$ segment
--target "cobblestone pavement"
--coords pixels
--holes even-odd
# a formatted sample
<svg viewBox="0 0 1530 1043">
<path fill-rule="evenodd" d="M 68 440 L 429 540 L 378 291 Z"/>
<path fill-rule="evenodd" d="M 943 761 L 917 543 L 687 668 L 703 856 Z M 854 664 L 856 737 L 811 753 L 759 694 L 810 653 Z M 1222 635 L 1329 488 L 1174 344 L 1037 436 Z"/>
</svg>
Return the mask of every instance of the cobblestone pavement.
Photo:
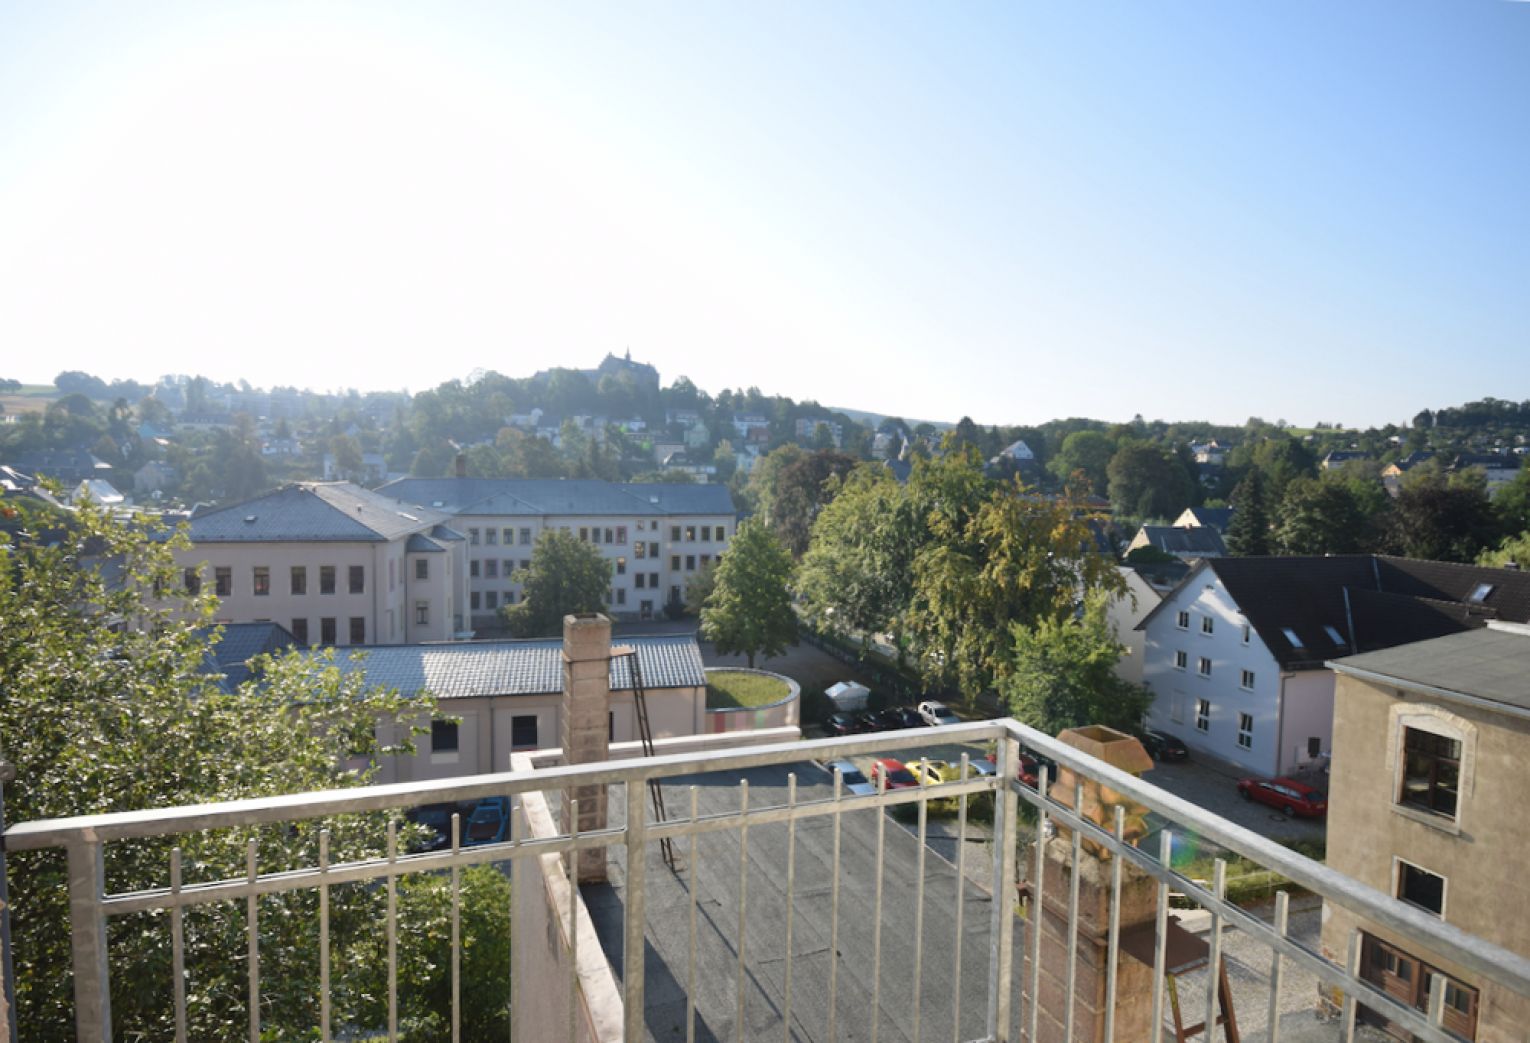
<svg viewBox="0 0 1530 1043">
<path fill-rule="evenodd" d="M 1176 763 L 1161 763 L 1144 775 L 1144 779 L 1211 812 L 1272 839 L 1283 841 L 1322 841 L 1327 834 L 1324 820 L 1289 818 L 1275 809 L 1243 799 L 1235 786 L 1239 775 L 1234 767 L 1200 759 Z M 1311 782 L 1320 787 L 1326 785 L 1326 778 Z"/>
</svg>

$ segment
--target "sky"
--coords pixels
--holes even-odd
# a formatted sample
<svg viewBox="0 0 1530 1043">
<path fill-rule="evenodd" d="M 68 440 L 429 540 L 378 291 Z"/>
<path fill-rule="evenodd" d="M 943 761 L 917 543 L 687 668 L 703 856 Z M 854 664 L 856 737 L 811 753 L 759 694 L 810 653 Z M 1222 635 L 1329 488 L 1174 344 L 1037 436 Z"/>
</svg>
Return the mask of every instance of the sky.
<svg viewBox="0 0 1530 1043">
<path fill-rule="evenodd" d="M 1382 424 L 1484 396 L 1530 399 L 1530 4 L 1504 0 L 1209 0 L 683 3 L 88 3 L 0 4 L 0 376 L 45 383 L 65 368 L 140 381 L 179 372 L 268 386 L 419 390 L 487 368 L 518 377 L 549 366 L 587 367 L 622 351 L 713 392 L 732 386 L 913 418 L 1017 424 L 1074 416 Z"/>
</svg>

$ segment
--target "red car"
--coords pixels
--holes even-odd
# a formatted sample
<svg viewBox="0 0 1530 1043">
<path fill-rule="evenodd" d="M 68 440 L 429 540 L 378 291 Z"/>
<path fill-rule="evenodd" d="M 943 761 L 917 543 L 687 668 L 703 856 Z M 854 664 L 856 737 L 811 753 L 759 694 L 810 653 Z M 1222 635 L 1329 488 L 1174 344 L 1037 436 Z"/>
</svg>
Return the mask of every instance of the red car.
<svg viewBox="0 0 1530 1043">
<path fill-rule="evenodd" d="M 901 761 L 893 758 L 883 758 L 873 762 L 870 775 L 873 785 L 877 783 L 882 775 L 886 775 L 886 789 L 916 788 L 920 785 L 916 778 Z"/>
<path fill-rule="evenodd" d="M 1322 791 L 1290 778 L 1278 777 L 1269 779 L 1247 778 L 1240 780 L 1237 785 L 1240 793 L 1245 799 L 1259 802 L 1280 809 L 1285 815 L 1318 818 L 1326 816 L 1327 803 L 1326 794 Z"/>
</svg>

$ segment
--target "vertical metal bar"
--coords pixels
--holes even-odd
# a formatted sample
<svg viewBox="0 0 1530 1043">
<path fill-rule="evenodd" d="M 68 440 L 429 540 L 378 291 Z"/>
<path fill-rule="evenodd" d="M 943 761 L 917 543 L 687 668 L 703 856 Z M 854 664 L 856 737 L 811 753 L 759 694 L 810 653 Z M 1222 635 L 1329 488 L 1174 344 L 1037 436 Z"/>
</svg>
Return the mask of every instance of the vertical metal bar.
<svg viewBox="0 0 1530 1043">
<path fill-rule="evenodd" d="M 997 744 L 991 896 L 990 947 L 986 1033 L 989 1038 L 1000 1041 L 1009 1040 L 1011 1029 L 1011 989 L 1013 974 L 1013 939 L 1016 861 L 1018 838 L 1018 799 L 1013 788 L 1019 753 L 1019 742 L 1007 733 Z"/>
<path fill-rule="evenodd" d="M 451 870 L 452 912 L 451 969 L 451 1030 L 453 1043 L 460 1043 L 461 1017 L 461 933 L 460 910 L 461 906 L 460 867 L 454 863 Z M 454 856 L 460 854 L 460 813 L 454 812 L 451 817 L 450 826 L 451 849 Z"/>
<path fill-rule="evenodd" d="M 745 1034 L 746 981 L 745 976 L 748 864 L 748 826 L 749 784 L 747 779 L 741 779 L 740 784 L 739 875 L 739 897 L 737 943 L 736 986 L 736 1015 L 735 1036 L 740 1043 L 744 1040 Z"/>
<path fill-rule="evenodd" d="M 833 772 L 832 797 L 834 810 L 832 818 L 831 902 L 827 1032 L 826 1039 L 833 1042 L 837 1037 L 837 984 L 840 876 L 842 798 L 843 778 L 839 770 Z"/>
<path fill-rule="evenodd" d="M 184 916 L 182 907 L 177 903 L 171 907 L 172 964 L 174 1017 L 176 1043 L 187 1043 L 187 1021 L 184 950 Z M 180 847 L 172 847 L 170 855 L 170 890 L 172 897 L 178 897 L 182 890 L 182 853 Z"/>
<path fill-rule="evenodd" d="M 1280 1030 L 1280 995 L 1283 966 L 1283 956 L 1279 948 L 1272 947 L 1272 961 L 1270 975 L 1270 994 L 1268 1016 L 1268 1043 L 1278 1043 Z M 1277 940 L 1284 940 L 1287 934 L 1289 917 L 1289 894 L 1285 891 L 1276 892 L 1273 925 Z"/>
<path fill-rule="evenodd" d="M 644 1038 L 644 973 L 646 906 L 646 811 L 644 799 L 646 780 L 633 779 L 626 782 L 625 845 L 626 879 L 623 960 L 624 1039 L 636 1041 Z"/>
<path fill-rule="evenodd" d="M 572 848 L 566 864 L 569 889 L 568 941 L 569 949 L 569 970 L 566 1038 L 572 1043 L 578 1038 L 576 1033 L 579 984 L 578 961 L 578 935 L 577 910 L 579 896 L 577 870 L 579 855 L 577 848 Z M 569 813 L 569 834 L 571 841 L 577 841 L 579 833 L 579 802 L 576 797 L 568 801 Z"/>
<path fill-rule="evenodd" d="M 0 843 L 0 987 L 0 1035 L 10 1043 L 17 1043 L 18 1035 L 10 906 L 5 846 Z M 16 779 L 16 767 L 0 753 L 0 835 L 5 831 L 4 787 Z"/>
<path fill-rule="evenodd" d="M 695 1043 L 695 997 L 697 985 L 697 872 L 699 836 L 695 828 L 699 815 L 699 786 L 691 785 L 690 790 L 690 821 L 692 828 L 689 840 L 688 874 L 689 878 L 689 915 L 688 919 L 689 949 L 687 988 L 686 1029 L 686 1043 Z"/>
<path fill-rule="evenodd" d="M 796 818 L 788 817 L 786 893 L 785 956 L 783 1002 L 783 1038 L 786 1043 L 791 1043 L 792 1030 L 791 1025 L 792 998 L 793 940 L 795 889 Z M 797 779 L 795 773 L 788 773 L 788 810 L 795 809 L 797 797 Z"/>
<path fill-rule="evenodd" d="M 1119 803 L 1114 806 L 1113 834 L 1116 848 L 1112 852 L 1112 876 L 1107 951 L 1107 979 L 1105 1005 L 1104 1043 L 1115 1043 L 1115 1013 L 1119 952 L 1121 897 L 1124 858 L 1120 849 L 1124 847 L 1125 817 L 1125 806 Z"/>
<path fill-rule="evenodd" d="M 397 983 L 397 891 L 394 871 L 397 855 L 397 838 L 396 819 L 390 818 L 387 825 L 387 857 L 389 864 L 389 871 L 386 877 L 386 904 L 387 977 L 388 999 L 388 1043 L 396 1043 L 397 1037 L 398 1004 Z"/>
<path fill-rule="evenodd" d="M 1082 832 L 1075 829 L 1072 834 L 1068 915 L 1068 934 L 1064 1040 L 1071 1041 L 1074 1036 L 1075 1010 L 1075 997 L 1077 981 L 1078 935 L 1078 912 L 1082 858 Z M 1082 780 L 1075 782 L 1073 797 L 1073 808 L 1076 814 L 1082 814 L 1083 794 Z"/>
<path fill-rule="evenodd" d="M 955 934 L 952 993 L 953 1013 L 952 1043 L 961 1043 L 961 1013 L 962 1009 L 961 988 L 964 886 L 965 867 L 964 863 L 968 804 L 968 796 L 964 793 L 959 797 L 957 847 L 955 865 L 956 869 L 954 926 Z M 964 751 L 960 763 L 960 780 L 965 782 L 969 774 L 969 755 Z"/>
<path fill-rule="evenodd" d="M 510 799 L 511 803 L 511 813 L 509 827 L 513 875 L 515 865 L 523 866 L 527 863 L 513 861 L 522 843 L 522 830 L 517 826 L 518 818 L 523 812 L 520 795 L 512 795 Z M 521 989 L 520 980 L 521 975 L 514 972 L 517 961 L 512 951 L 510 985 L 510 1014 L 507 1038 L 513 1036 L 515 1020 L 518 1016 Z M 512 893 L 510 914 L 514 918 L 514 893 Z"/>
<path fill-rule="evenodd" d="M 922 795 L 918 805 L 918 852 L 916 864 L 916 900 L 913 951 L 913 977 L 911 1031 L 910 1038 L 917 1043 L 920 1037 L 924 904 L 928 796 L 926 791 L 928 782 L 928 757 L 922 757 L 919 782 Z"/>
<path fill-rule="evenodd" d="M 1045 802 L 1038 809 L 1035 850 L 1035 870 L 1031 888 L 1032 902 L 1027 924 L 1031 946 L 1031 966 L 1029 1024 L 1028 1039 L 1035 1041 L 1038 1037 L 1040 1000 L 1039 1002 L 1043 911 L 1044 901 L 1046 827 L 1049 820 Z M 1049 770 L 1042 764 L 1037 771 L 1037 790 L 1045 799 L 1048 789 Z"/>
<path fill-rule="evenodd" d="M 1345 990 L 1342 1009 L 1342 1030 L 1345 1043 L 1353 1043 L 1356 1029 L 1356 1001 L 1352 984 L 1347 984 Z M 1348 943 L 1346 963 L 1350 983 L 1358 980 L 1361 955 L 1361 937 L 1359 929 L 1355 929 L 1351 933 Z"/>
<path fill-rule="evenodd" d="M 1157 889 L 1155 960 L 1153 970 L 1153 988 L 1151 1037 L 1152 1043 L 1159 1043 L 1162 1036 L 1166 958 L 1168 903 L 1170 886 L 1168 879 L 1160 878 Z M 1160 848 L 1159 859 L 1162 868 L 1167 871 L 1172 864 L 1172 831 L 1166 827 L 1160 834 Z"/>
<path fill-rule="evenodd" d="M 1218 1006 L 1221 962 L 1222 930 L 1221 914 L 1214 907 L 1211 911 L 1207 978 L 1205 992 L 1206 1011 L 1204 1039 L 1209 1041 L 1214 1038 Z M 1212 884 L 1213 895 L 1220 901 L 1225 898 L 1226 880 L 1226 860 L 1219 857 L 1215 860 Z"/>
<path fill-rule="evenodd" d="M 249 1009 L 248 1014 L 250 1043 L 260 1043 L 260 967 L 258 921 L 258 898 L 252 891 L 247 897 L 247 945 Z M 247 880 L 253 886 L 258 876 L 257 866 L 258 848 L 256 838 L 250 838 L 247 843 Z"/>
<path fill-rule="evenodd" d="M 319 870 L 321 882 L 319 886 L 319 911 L 320 949 L 319 953 L 321 1037 L 322 1043 L 331 1043 L 330 948 L 330 920 L 329 889 L 327 878 L 330 865 L 330 831 L 324 827 L 319 834 Z"/>
<path fill-rule="evenodd" d="M 100 842 L 83 841 L 69 844 L 67 850 L 69 886 L 70 925 L 77 1038 L 82 1043 L 109 1043 L 112 1038 L 106 920 L 101 908 L 104 891 L 104 852 Z"/>
<path fill-rule="evenodd" d="M 886 806 L 877 805 L 877 814 L 874 911 L 873 934 L 872 1002 L 870 1036 L 871 1043 L 877 1043 L 879 1037 L 881 968 L 881 938 L 884 880 L 884 861 Z M 877 791 L 879 796 L 886 794 L 887 770 L 878 770 L 877 775 Z"/>
</svg>

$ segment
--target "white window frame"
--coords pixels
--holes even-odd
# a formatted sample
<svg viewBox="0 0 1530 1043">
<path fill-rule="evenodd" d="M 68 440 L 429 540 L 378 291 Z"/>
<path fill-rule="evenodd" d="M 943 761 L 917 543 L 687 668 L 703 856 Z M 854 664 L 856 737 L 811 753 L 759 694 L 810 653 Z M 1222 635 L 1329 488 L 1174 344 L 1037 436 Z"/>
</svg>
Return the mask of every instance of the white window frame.
<svg viewBox="0 0 1530 1043">
<path fill-rule="evenodd" d="M 1397 900 L 1407 903 L 1411 907 L 1432 915 L 1437 915 L 1443 922 L 1447 917 L 1449 894 L 1449 877 L 1416 862 L 1394 855 L 1392 859 L 1391 893 Z M 1441 907 L 1437 914 L 1404 898 L 1401 892 L 1403 868 L 1405 865 L 1424 873 L 1437 877 L 1441 880 Z"/>
<path fill-rule="evenodd" d="M 1182 610 L 1177 612 L 1176 617 L 1176 628 L 1182 630 L 1188 630 L 1190 614 L 1187 610 Z"/>
<path fill-rule="evenodd" d="M 1188 670 L 1188 654 L 1182 650 L 1175 650 L 1174 657 L 1174 668 L 1182 672 Z"/>
<path fill-rule="evenodd" d="M 1239 748 L 1245 750 L 1252 750 L 1254 719 L 1252 715 L 1246 712 L 1240 712 L 1239 716 L 1237 737 L 1236 741 Z"/>
<path fill-rule="evenodd" d="M 1205 636 L 1212 636 L 1214 632 L 1214 617 L 1210 615 L 1203 615 L 1201 621 L 1201 633 Z"/>
<path fill-rule="evenodd" d="M 1195 726 L 1197 731 L 1204 733 L 1209 733 L 1211 710 L 1211 703 L 1209 699 L 1197 698 L 1196 705 Z"/>
<path fill-rule="evenodd" d="M 1197 667 L 1198 676 L 1209 680 L 1212 675 L 1212 661 L 1209 657 L 1203 656 L 1199 656 Z"/>
<path fill-rule="evenodd" d="M 1243 690 L 1250 691 L 1254 690 L 1256 679 L 1254 671 L 1244 669 L 1241 671 L 1240 686 Z"/>
</svg>

